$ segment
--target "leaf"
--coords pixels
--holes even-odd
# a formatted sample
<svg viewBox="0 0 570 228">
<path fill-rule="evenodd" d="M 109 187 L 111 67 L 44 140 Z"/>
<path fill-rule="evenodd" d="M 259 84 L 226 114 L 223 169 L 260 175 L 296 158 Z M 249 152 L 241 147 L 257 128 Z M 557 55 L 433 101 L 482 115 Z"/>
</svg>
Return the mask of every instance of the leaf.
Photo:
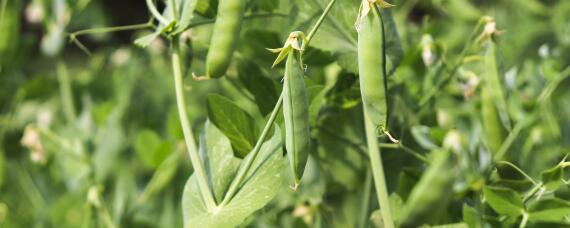
<svg viewBox="0 0 570 228">
<path fill-rule="evenodd" d="M 216 16 L 218 4 L 219 0 L 198 0 L 196 5 L 195 8 L 196 13 L 207 18 L 213 18 Z"/>
<path fill-rule="evenodd" d="M 484 197 L 488 204 L 498 213 L 502 215 L 512 216 L 515 217 L 521 215 L 524 210 L 524 206 L 522 201 L 522 197 L 514 191 L 510 189 L 501 187 L 485 186 L 483 189 Z"/>
<path fill-rule="evenodd" d="M 198 2 L 200 2 L 200 0 L 182 0 L 179 12 L 178 24 L 176 28 L 173 33 L 176 34 L 182 33 L 188 29 L 191 23 L 191 19 L 192 19 L 194 15 L 194 11 Z"/>
<path fill-rule="evenodd" d="M 250 215 L 268 203 L 277 193 L 282 182 L 281 173 L 283 161 L 280 130 L 276 130 L 272 138 L 264 143 L 258 155 L 252 164 L 251 168 L 247 174 L 241 187 L 233 198 L 224 206 L 219 206 L 210 211 L 204 205 L 195 177 L 191 176 L 186 184 L 183 195 L 182 204 L 184 220 L 184 227 L 206 227 L 221 228 L 238 226 Z M 228 187 L 232 178 L 238 170 L 235 161 L 240 159 L 233 158 L 229 144 L 229 140 L 211 124 L 206 125 L 206 137 L 202 137 L 201 144 L 201 151 L 205 150 L 203 146 L 206 141 L 208 158 L 204 160 L 208 162 L 209 177 L 213 182 L 216 197 L 219 201 Z M 252 159 L 251 153 L 243 160 Z"/>
<path fill-rule="evenodd" d="M 402 210 L 400 217 L 401 227 L 416 227 L 423 224 L 436 222 L 446 210 L 453 194 L 453 186 L 456 176 L 456 170 L 454 170 L 452 154 L 446 150 L 441 151 L 434 151 L 430 154 L 433 156 L 429 166 L 411 192 Z"/>
<path fill-rule="evenodd" d="M 159 192 L 165 188 L 170 182 L 173 178 L 178 168 L 180 158 L 178 153 L 173 152 L 163 161 L 153 175 L 151 179 L 139 197 L 138 202 L 140 204 L 142 204 L 153 195 Z"/>
<path fill-rule="evenodd" d="M 558 165 L 554 167 L 544 171 L 541 174 L 542 181 L 545 186 L 547 190 L 555 190 L 559 187 L 561 186 L 563 177 L 564 170 L 563 169 L 560 165 Z"/>
<path fill-rule="evenodd" d="M 160 34 L 160 31 L 156 31 L 152 33 L 145 35 L 142 37 L 138 38 L 134 41 L 135 45 L 140 46 L 138 47 L 144 48 L 148 47 Z"/>
<path fill-rule="evenodd" d="M 463 216 L 463 220 L 469 228 L 480 228 L 481 226 L 481 222 L 480 217 L 476 209 L 466 204 L 463 204 L 463 211 L 462 209 Z"/>
<path fill-rule="evenodd" d="M 212 94 L 208 96 L 207 110 L 209 118 L 215 126 L 227 136 L 230 140 L 234 149 L 235 156 L 242 158 L 246 156 L 255 144 L 258 136 L 258 131 L 255 120 L 246 112 L 227 98 L 216 94 Z"/>
<path fill-rule="evenodd" d="M 321 109 L 325 104 L 325 96 L 327 92 L 322 85 L 316 85 L 315 86 L 311 86 L 307 88 L 307 92 L 309 99 L 309 114 L 310 126 L 314 126 L 318 123 L 316 123 L 319 112 Z"/>
<path fill-rule="evenodd" d="M 161 164 L 171 151 L 170 143 L 163 141 L 158 134 L 153 131 L 149 129 L 145 129 L 138 132 L 134 144 L 135 150 L 146 166 L 154 168 L 158 167 Z"/>
<path fill-rule="evenodd" d="M 546 199 L 534 202 L 530 205 L 528 210 L 529 214 L 529 221 L 538 222 L 536 221 L 549 222 L 561 222 L 565 220 L 570 214 L 570 202 L 561 199 L 555 198 Z"/>
<path fill-rule="evenodd" d="M 253 95 L 257 105 L 262 115 L 268 115 L 273 109 L 279 98 L 281 87 L 276 81 L 266 77 L 258 65 L 251 61 L 241 61 L 238 67 L 238 75 L 239 79 L 248 91 Z"/>
<path fill-rule="evenodd" d="M 435 141 L 430 135 L 430 128 L 426 126 L 412 126 L 411 131 L 412 135 L 416 142 L 425 149 L 432 150 L 439 148 L 436 143 L 433 142 Z"/>
</svg>

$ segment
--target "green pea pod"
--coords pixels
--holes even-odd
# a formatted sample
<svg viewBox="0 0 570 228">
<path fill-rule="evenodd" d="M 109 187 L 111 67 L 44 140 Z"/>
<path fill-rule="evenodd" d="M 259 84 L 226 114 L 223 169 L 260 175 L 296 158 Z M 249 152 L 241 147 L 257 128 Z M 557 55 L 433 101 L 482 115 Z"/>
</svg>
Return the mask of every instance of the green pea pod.
<svg viewBox="0 0 570 228">
<path fill-rule="evenodd" d="M 206 61 L 206 73 L 208 78 L 219 78 L 225 74 L 230 64 L 233 53 L 236 48 L 243 18 L 245 7 L 247 1 L 243 0 L 220 0 L 218 7 L 218 11 L 213 30 L 212 38 Z"/>
<path fill-rule="evenodd" d="M 400 214 L 400 227 L 417 227 L 423 224 L 436 222 L 441 214 L 444 213 L 452 196 L 452 189 L 456 174 L 453 167 L 450 151 L 432 151 L 433 158 L 428 168 L 419 181 L 415 186 L 409 196 Z"/>
<path fill-rule="evenodd" d="M 303 71 L 296 52 L 289 53 L 286 61 L 283 94 L 283 111 L 284 117 L 286 142 L 285 144 L 290 163 L 294 184 L 292 188 L 296 190 L 304 171 L 307 162 L 310 146 L 310 130 L 307 93 L 306 90 Z"/>
<path fill-rule="evenodd" d="M 503 93 L 502 84 L 499 75 L 498 66 L 496 60 L 496 50 L 495 43 L 491 40 L 489 40 L 484 59 L 485 65 L 485 73 L 483 79 L 483 85 L 481 89 L 481 94 L 482 104 L 481 105 L 483 130 L 484 130 L 487 147 L 493 153 L 497 153 L 499 150 L 506 137 L 506 132 L 505 127 L 510 127 L 510 122 L 508 118 L 506 103 Z"/>
<path fill-rule="evenodd" d="M 386 65 L 384 35 L 384 30 L 381 16 L 379 11 L 375 5 L 366 13 L 368 14 L 361 17 L 357 25 L 359 27 L 358 32 L 358 58 L 360 81 L 360 87 L 362 99 L 364 104 L 364 108 L 373 124 L 385 130 L 387 129 L 388 109 L 387 97 L 386 96 L 387 90 Z"/>
</svg>

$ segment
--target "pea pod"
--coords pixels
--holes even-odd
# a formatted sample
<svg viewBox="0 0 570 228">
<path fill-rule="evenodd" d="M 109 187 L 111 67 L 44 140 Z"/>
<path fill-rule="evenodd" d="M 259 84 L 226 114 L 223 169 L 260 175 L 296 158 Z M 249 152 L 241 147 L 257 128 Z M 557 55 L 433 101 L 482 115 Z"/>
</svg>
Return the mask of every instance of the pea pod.
<svg viewBox="0 0 570 228">
<path fill-rule="evenodd" d="M 211 78 L 219 78 L 225 74 L 229 66 L 231 59 L 236 48 L 243 18 L 245 7 L 247 1 L 243 0 L 220 0 L 218 7 L 218 11 L 213 30 L 212 38 L 206 61 L 206 77 Z"/>
<path fill-rule="evenodd" d="M 384 30 L 381 15 L 379 10 L 374 3 L 369 3 L 364 1 L 357 25 L 358 29 L 358 58 L 360 81 L 360 89 L 365 111 L 374 125 L 379 127 L 384 130 L 387 130 L 388 108 L 387 98 L 386 67 L 385 49 L 384 36 Z"/>
<path fill-rule="evenodd" d="M 487 48 L 484 59 L 485 65 L 485 72 L 483 80 L 483 85 L 481 90 L 482 104 L 481 110 L 482 112 L 482 117 L 483 129 L 485 133 L 486 143 L 490 151 L 494 153 L 497 153 L 506 137 L 506 128 L 510 127 L 510 123 L 507 111 L 506 103 L 504 99 L 502 84 L 499 76 L 498 65 L 496 59 L 496 45 L 492 40 L 488 40 L 487 44 Z M 500 159 L 497 156 L 496 159 Z"/>
<path fill-rule="evenodd" d="M 290 163 L 294 184 L 292 188 L 296 190 L 299 184 L 307 162 L 310 146 L 310 130 L 307 93 L 306 91 L 303 71 L 300 64 L 298 52 L 292 50 L 288 55 L 286 61 L 283 94 L 283 111 L 284 117 L 286 142 L 285 144 Z"/>
<path fill-rule="evenodd" d="M 404 206 L 400 215 L 400 227 L 417 227 L 423 224 L 429 223 L 437 221 L 439 215 L 445 211 L 452 195 L 452 189 L 456 174 L 452 165 L 451 153 L 446 150 L 444 151 L 436 151 L 432 152 L 433 158 L 428 168 L 419 181 L 415 186 L 409 196 Z"/>
</svg>

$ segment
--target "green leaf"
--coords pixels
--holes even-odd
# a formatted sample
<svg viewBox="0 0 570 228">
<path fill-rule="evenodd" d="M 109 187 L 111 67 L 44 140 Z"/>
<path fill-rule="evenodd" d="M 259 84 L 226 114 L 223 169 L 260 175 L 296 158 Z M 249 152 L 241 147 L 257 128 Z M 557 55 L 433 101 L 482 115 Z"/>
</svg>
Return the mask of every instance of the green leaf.
<svg viewBox="0 0 570 228">
<path fill-rule="evenodd" d="M 556 198 L 552 198 L 550 199 L 546 199 L 531 203 L 528 210 L 529 214 L 529 221 L 536 222 L 540 221 L 543 222 L 561 222 L 570 216 L 570 203 L 569 201 Z"/>
<path fill-rule="evenodd" d="M 148 34 L 136 39 L 134 42 L 135 44 L 136 45 L 142 48 L 146 48 L 147 47 L 160 35 L 160 31 L 155 31 L 154 33 Z"/>
<path fill-rule="evenodd" d="M 218 4 L 219 0 L 198 0 L 195 9 L 196 13 L 207 18 L 213 18 L 216 16 Z"/>
<path fill-rule="evenodd" d="M 513 216 L 515 217 L 521 215 L 524 210 L 524 206 L 522 201 L 522 197 L 514 191 L 510 189 L 501 187 L 485 186 L 483 189 L 484 197 L 488 204 L 498 213 L 502 215 Z"/>
<path fill-rule="evenodd" d="M 411 131 L 412 135 L 416 142 L 425 149 L 432 150 L 439 148 L 434 139 L 431 137 L 430 132 L 430 128 L 426 126 L 412 126 Z"/>
<path fill-rule="evenodd" d="M 422 176 L 419 182 L 415 185 L 406 202 L 400 216 L 400 219 L 402 227 L 416 227 L 423 224 L 430 224 L 437 221 L 446 210 L 453 194 L 453 184 L 455 180 L 457 171 L 454 169 L 452 156 L 451 152 L 445 150 L 443 151 L 433 151 L 430 165 Z"/>
<path fill-rule="evenodd" d="M 203 202 L 195 177 L 191 176 L 186 184 L 183 195 L 182 204 L 185 227 L 234 227 L 240 225 L 246 218 L 269 202 L 277 193 L 282 183 L 281 172 L 283 161 L 280 130 L 276 130 L 272 138 L 264 143 L 247 174 L 241 187 L 234 197 L 225 205 L 208 210 Z M 233 157 L 228 139 L 211 124 L 206 124 L 206 132 L 201 141 L 201 152 L 205 155 L 207 149 L 206 167 L 208 171 L 208 175 L 213 184 L 216 198 L 219 203 L 238 169 L 237 163 L 239 159 Z M 251 153 L 243 160 L 252 159 Z M 205 149 L 203 144 L 207 144 Z"/>
<path fill-rule="evenodd" d="M 480 228 L 481 226 L 481 220 L 479 214 L 476 209 L 464 203 L 462 212 L 463 214 L 463 220 L 467 225 L 470 228 Z"/>
<path fill-rule="evenodd" d="M 228 99 L 222 96 L 215 94 L 210 94 L 208 98 L 207 108 L 208 112 L 208 116 L 212 123 L 229 138 L 234 149 L 235 156 L 242 158 L 246 156 L 252 149 L 256 142 L 258 135 L 258 129 L 255 120 L 245 111 Z"/>
<path fill-rule="evenodd" d="M 542 181 L 545 186 L 547 190 L 555 190 L 559 187 L 561 186 L 563 177 L 564 170 L 563 169 L 560 165 L 558 165 L 554 167 L 544 171 L 541 174 Z"/>
<path fill-rule="evenodd" d="M 143 191 L 139 197 L 138 201 L 139 205 L 145 203 L 150 197 L 164 189 L 168 185 L 175 175 L 178 168 L 180 157 L 178 153 L 173 152 L 162 162 Z"/>
<path fill-rule="evenodd" d="M 325 101 L 325 96 L 327 92 L 322 85 L 316 85 L 307 88 L 307 92 L 309 99 L 309 114 L 310 126 L 314 126 L 318 123 L 316 123 L 319 112 L 321 109 L 325 104 L 326 100 Z"/>
<path fill-rule="evenodd" d="M 159 135 L 153 131 L 149 129 L 145 129 L 138 132 L 135 140 L 134 145 L 135 150 L 139 156 L 146 166 L 153 168 L 158 167 L 164 160 L 172 150 L 171 144 L 167 142 L 163 142 Z"/>
<path fill-rule="evenodd" d="M 183 32 L 188 29 L 191 23 L 191 19 L 192 19 L 194 15 L 194 11 L 198 2 L 200 2 L 200 0 L 180 0 L 181 2 L 179 13 L 178 23 L 176 29 L 174 30 L 174 34 L 178 34 Z"/>
<path fill-rule="evenodd" d="M 276 81 L 269 78 L 265 76 L 258 64 L 256 64 L 252 61 L 241 61 L 238 67 L 238 75 L 239 79 L 248 91 L 253 95 L 257 105 L 260 111 L 264 116 L 269 114 L 273 109 L 279 97 L 281 87 Z"/>
</svg>

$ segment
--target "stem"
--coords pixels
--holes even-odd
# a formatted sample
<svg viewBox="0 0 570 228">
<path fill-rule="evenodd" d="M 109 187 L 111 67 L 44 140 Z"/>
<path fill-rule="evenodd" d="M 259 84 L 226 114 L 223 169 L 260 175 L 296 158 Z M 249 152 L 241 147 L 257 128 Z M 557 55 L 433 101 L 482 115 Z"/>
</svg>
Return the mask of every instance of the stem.
<svg viewBox="0 0 570 228">
<path fill-rule="evenodd" d="M 523 215 L 522 220 L 519 226 L 519 228 L 523 228 L 527 226 L 526 225 L 528 221 L 529 216 L 528 213 L 524 212 L 523 211 Z"/>
<path fill-rule="evenodd" d="M 506 161 L 498 161 L 495 163 L 504 164 L 510 166 L 530 181 L 535 185 L 539 185 L 539 183 L 538 183 L 531 177 L 518 167 L 510 162 Z"/>
<path fill-rule="evenodd" d="M 560 82 L 561 82 L 565 79 L 570 76 L 570 67 L 568 67 L 563 71 L 548 84 L 539 96 L 538 101 L 538 103 L 542 103 L 547 100 L 558 86 Z"/>
<path fill-rule="evenodd" d="M 369 210 L 370 203 L 370 199 L 372 180 L 372 176 L 370 170 L 369 171 L 369 167 L 366 172 L 365 182 L 364 185 L 363 196 L 361 204 L 360 218 L 358 227 L 362 228 L 366 228 L 368 224 Z"/>
<path fill-rule="evenodd" d="M 543 186 L 543 185 L 541 182 L 540 184 L 536 184 L 533 189 L 530 190 L 528 194 L 524 196 L 523 201 L 523 203 L 525 203 L 529 200 L 536 195 L 536 194 Z"/>
<path fill-rule="evenodd" d="M 366 136 L 367 141 L 368 145 L 369 154 L 377 196 L 380 207 L 381 214 L 386 228 L 394 228 L 394 223 L 389 202 L 389 198 L 387 188 L 383 166 L 378 142 L 376 136 L 376 129 L 372 122 L 370 121 L 368 116 L 364 110 L 364 116 Z"/>
<path fill-rule="evenodd" d="M 273 17 L 277 16 L 282 17 L 287 17 L 288 15 L 289 14 L 277 13 L 251 13 L 253 14 L 245 15 L 243 18 L 244 20 L 249 19 L 264 18 L 269 17 Z M 189 26 L 189 28 L 191 28 L 203 25 L 215 23 L 216 20 L 214 19 L 203 19 L 205 20 L 201 20 L 191 23 Z"/>
<path fill-rule="evenodd" d="M 148 23 L 130 25 L 122 26 L 108 27 L 98 28 L 94 28 L 82 30 L 77 31 L 70 34 L 69 35 L 70 41 L 73 43 L 89 56 L 91 56 L 91 53 L 88 48 L 83 45 L 77 38 L 78 36 L 90 34 L 106 33 L 122 31 L 135 30 L 155 27 L 152 23 L 152 19 L 147 22 Z"/>
<path fill-rule="evenodd" d="M 415 158 L 427 164 L 431 163 L 430 162 L 426 157 L 418 152 L 415 151 L 404 145 L 400 143 L 399 144 L 398 143 L 399 147 L 400 148 L 405 152 L 411 155 Z"/>
<path fill-rule="evenodd" d="M 75 38 L 82 35 L 92 34 L 105 33 L 115 32 L 122 31 L 134 30 L 150 28 L 154 27 L 151 22 L 150 20 L 149 22 L 138 24 L 119 26 L 110 27 L 94 28 L 82 30 L 77 31 L 70 34 L 69 35 L 70 37 Z"/>
<path fill-rule="evenodd" d="M 471 35 L 469 42 L 464 46 L 459 56 L 455 62 L 452 66 L 448 74 L 446 74 L 438 84 L 433 88 L 420 100 L 419 105 L 421 107 L 425 106 L 441 89 L 440 88 L 447 83 L 459 68 L 462 64 L 467 53 L 476 42 L 477 37 L 478 33 L 481 28 L 485 23 L 484 17 L 478 23 Z M 445 67 L 445 64 L 443 64 L 439 67 Z"/>
<path fill-rule="evenodd" d="M 266 138 L 278 114 L 283 102 L 283 92 L 279 98 L 271 114 L 269 119 L 266 124 L 256 144 L 250 153 L 249 158 L 245 160 L 244 168 L 240 168 L 239 172 L 233 180 L 220 206 L 224 206 L 228 204 L 233 197 L 237 192 L 242 182 L 245 178 L 255 159 L 260 150 L 262 145 Z"/>
<path fill-rule="evenodd" d="M 331 0 L 327 6 L 324 10 L 320 17 L 312 29 L 307 36 L 307 40 L 305 44 L 304 44 L 302 48 L 304 51 L 304 47 L 308 46 L 308 45 L 318 30 L 325 18 L 332 8 L 332 7 L 336 2 L 336 0 Z"/>
<path fill-rule="evenodd" d="M 76 117 L 75 108 L 73 102 L 73 94 L 72 94 L 69 76 L 66 66 L 60 61 L 57 68 L 57 75 L 60 89 L 60 93 L 63 110 L 66 120 L 74 126 L 76 122 Z"/>
<path fill-rule="evenodd" d="M 178 17 L 178 13 L 176 9 L 178 7 L 175 4 L 174 0 L 169 0 L 169 4 L 171 7 L 170 6 L 172 16 L 174 21 L 176 22 Z"/>
<path fill-rule="evenodd" d="M 153 17 L 155 17 L 161 24 L 166 25 L 170 24 L 170 22 L 159 13 L 157 9 L 152 0 L 146 0 L 147 7 L 151 13 Z"/>
<path fill-rule="evenodd" d="M 172 64 L 174 77 L 176 98 L 180 121 L 187 148 L 190 156 L 191 161 L 196 177 L 202 197 L 203 198 L 208 209 L 210 210 L 216 207 L 216 203 L 213 197 L 212 191 L 210 189 L 203 166 L 200 160 L 190 123 L 187 116 L 184 93 L 183 90 L 183 83 L 180 58 L 179 37 L 174 37 L 172 41 L 173 50 L 172 51 Z"/>
<path fill-rule="evenodd" d="M 495 160 L 499 160 L 503 158 L 507 151 L 518 136 L 523 129 L 528 125 L 530 125 L 533 121 L 534 123 L 534 116 L 531 116 L 531 117 L 518 123 L 513 129 L 507 137 L 499 149 L 497 153 L 494 157 Z"/>
</svg>

